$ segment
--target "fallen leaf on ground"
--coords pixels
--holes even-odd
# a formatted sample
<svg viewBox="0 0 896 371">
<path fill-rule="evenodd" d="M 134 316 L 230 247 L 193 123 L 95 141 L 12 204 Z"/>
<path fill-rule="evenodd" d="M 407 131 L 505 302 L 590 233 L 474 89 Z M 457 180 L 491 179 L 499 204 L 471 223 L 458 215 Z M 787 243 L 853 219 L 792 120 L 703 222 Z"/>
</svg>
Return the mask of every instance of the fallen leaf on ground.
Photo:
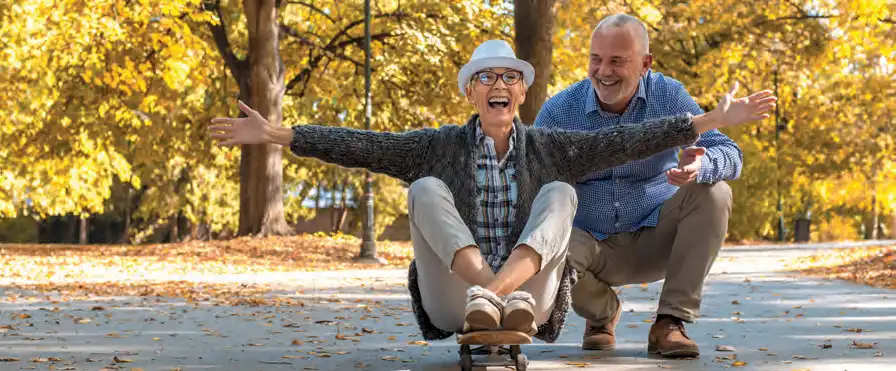
<svg viewBox="0 0 896 371">
<path fill-rule="evenodd" d="M 736 362 L 732 363 L 732 366 L 737 367 L 742 367 L 747 365 L 747 362 L 741 361 L 734 361 Z"/>
<path fill-rule="evenodd" d="M 298 271 L 321 271 L 380 268 L 406 268 L 413 258 L 413 248 L 409 241 L 377 241 L 377 253 L 386 260 L 387 264 L 369 265 L 354 260 L 361 239 L 350 235 L 303 234 L 291 236 L 257 238 L 249 237 L 210 241 L 197 240 L 179 243 L 103 245 L 51 244 L 4 244 L 1 270 L 5 279 L 34 284 L 15 284 L 15 288 L 66 293 L 87 293 L 112 296 L 151 296 L 180 297 L 192 302 L 210 302 L 238 305 L 256 306 L 260 304 L 302 306 L 301 300 L 283 298 L 275 301 L 258 295 L 269 292 L 264 284 L 218 283 L 188 281 L 183 279 L 183 272 L 202 272 L 206 274 L 223 276 Z M 98 276 L 109 277 L 107 281 L 84 285 L 84 281 L 92 281 Z M 50 280 L 46 272 L 54 272 L 54 276 L 64 278 Z M 144 272 L 153 272 L 154 279 L 147 279 Z"/>
<path fill-rule="evenodd" d="M 132 359 L 120 358 L 118 356 L 114 356 L 113 359 L 114 362 L 119 363 L 132 363 L 133 361 Z"/>
<path fill-rule="evenodd" d="M 896 246 L 887 246 L 885 247 L 856 247 L 848 249 L 840 249 L 797 259 L 789 263 L 788 267 L 793 270 L 807 275 L 832 279 L 841 279 L 870 286 L 895 289 L 896 282 Z"/>
<path fill-rule="evenodd" d="M 717 345 L 715 349 L 716 351 L 725 352 L 734 352 L 735 350 L 736 349 L 732 346 L 728 345 Z"/>
<path fill-rule="evenodd" d="M 395 361 L 399 360 L 399 358 L 395 356 L 385 356 L 381 357 L 382 360 L 391 361 Z"/>
<path fill-rule="evenodd" d="M 405 344 L 412 345 L 418 345 L 425 346 L 430 344 L 426 341 L 422 340 L 419 340 L 415 341 L 409 341 Z"/>
<path fill-rule="evenodd" d="M 17 362 L 21 360 L 19 358 L 11 357 L 0 357 L 0 362 Z"/>
<path fill-rule="evenodd" d="M 575 366 L 580 368 L 584 368 L 589 366 L 591 365 L 590 363 L 580 362 L 567 362 L 566 365 Z"/>
<path fill-rule="evenodd" d="M 856 349 L 874 349 L 877 343 L 876 342 L 872 343 L 867 343 L 859 342 L 854 340 L 851 346 Z"/>
</svg>

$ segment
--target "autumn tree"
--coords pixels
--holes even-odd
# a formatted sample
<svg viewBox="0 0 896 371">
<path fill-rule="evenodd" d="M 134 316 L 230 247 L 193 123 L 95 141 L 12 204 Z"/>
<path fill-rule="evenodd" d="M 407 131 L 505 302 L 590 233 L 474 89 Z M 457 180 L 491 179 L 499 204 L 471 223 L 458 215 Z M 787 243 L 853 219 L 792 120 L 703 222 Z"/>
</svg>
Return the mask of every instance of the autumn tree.
<svg viewBox="0 0 896 371">
<path fill-rule="evenodd" d="M 528 88 L 525 102 L 519 109 L 519 115 L 522 121 L 527 124 L 533 124 L 538 112 L 548 95 L 548 86 L 551 77 L 552 67 L 554 24 L 556 15 L 555 6 L 557 0 L 514 0 L 514 25 L 515 33 L 514 40 L 517 57 L 530 63 L 535 68 L 535 78 L 532 85 Z"/>
<path fill-rule="evenodd" d="M 90 4 L 32 0 L 0 8 L 0 35 L 4 48 L 0 87 L 19 96 L 0 102 L 0 132 L 4 140 L 0 170 L 0 209 L 4 216 L 32 215 L 41 220 L 53 215 L 89 215 L 115 213 L 134 229 L 125 239 L 138 243 L 166 231 L 197 236 L 200 229 L 228 236 L 227 231 L 238 231 L 240 192 L 238 150 L 215 147 L 204 130 L 211 116 L 235 115 L 235 98 L 260 90 L 272 102 L 281 98 L 280 109 L 284 125 L 310 123 L 355 127 L 363 126 L 363 27 L 362 2 L 294 1 L 252 8 L 252 17 L 246 17 L 244 4 L 235 1 L 203 2 L 98 1 Z M 377 2 L 373 11 L 373 130 L 399 131 L 465 121 L 472 111 L 457 92 L 453 76 L 479 42 L 504 35 L 511 22 L 488 4 L 447 3 L 438 1 Z M 314 214 L 301 203 L 322 181 L 328 190 L 339 184 L 351 201 L 359 199 L 361 172 L 292 156 L 284 167 L 282 190 L 285 220 L 295 223 Z M 405 209 L 405 186 L 393 179 L 376 175 L 377 234 Z M 258 72 L 271 83 L 252 89 L 253 46 L 262 45 L 248 34 L 252 30 L 274 36 L 264 51 L 267 62 L 279 58 L 281 67 L 260 65 Z M 248 21 L 259 17 L 276 31 Z M 245 100 L 256 107 L 254 95 Z"/>
</svg>

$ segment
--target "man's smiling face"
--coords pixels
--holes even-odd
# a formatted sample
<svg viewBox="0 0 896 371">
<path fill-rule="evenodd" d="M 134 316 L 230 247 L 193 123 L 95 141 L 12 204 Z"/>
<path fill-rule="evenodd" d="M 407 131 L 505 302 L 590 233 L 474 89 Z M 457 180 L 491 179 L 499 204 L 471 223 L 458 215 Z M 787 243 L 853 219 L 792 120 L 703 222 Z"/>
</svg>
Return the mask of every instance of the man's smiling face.
<svg viewBox="0 0 896 371">
<path fill-rule="evenodd" d="M 646 49 L 641 45 L 642 41 L 638 36 L 636 27 L 630 24 L 619 27 L 607 27 L 599 28 L 592 34 L 588 73 L 592 84 L 604 109 L 612 112 L 621 113 L 635 94 L 641 77 L 646 73 L 652 62 L 652 57 L 642 51 Z"/>
</svg>

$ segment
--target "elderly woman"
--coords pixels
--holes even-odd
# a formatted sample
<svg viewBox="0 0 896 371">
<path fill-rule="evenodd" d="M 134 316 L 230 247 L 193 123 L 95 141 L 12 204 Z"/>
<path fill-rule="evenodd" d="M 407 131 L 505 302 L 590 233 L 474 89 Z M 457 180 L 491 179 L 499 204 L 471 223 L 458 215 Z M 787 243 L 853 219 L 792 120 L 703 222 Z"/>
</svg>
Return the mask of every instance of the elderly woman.
<svg viewBox="0 0 896 371">
<path fill-rule="evenodd" d="M 215 118 L 209 129 L 221 145 L 272 143 L 288 146 L 293 153 L 352 168 L 365 168 L 409 183 L 408 207 L 415 260 L 412 266 L 409 285 L 418 322 L 426 339 L 444 338 L 455 332 L 490 329 L 519 330 L 551 342 L 558 336 L 568 307 L 569 276 L 565 258 L 577 201 L 575 190 L 569 185 L 589 173 L 650 156 L 665 149 L 693 144 L 702 132 L 765 118 L 765 112 L 773 107 L 775 99 L 768 90 L 745 98 L 733 99 L 733 91 L 723 97 L 716 109 L 703 115 L 670 117 L 596 132 L 570 132 L 527 127 L 514 116 L 535 76 L 531 65 L 516 58 L 508 42 L 493 40 L 481 44 L 458 73 L 458 88 L 476 111 L 463 126 L 453 125 L 395 133 L 367 131 L 329 126 L 299 125 L 288 128 L 271 125 L 260 114 L 241 102 L 239 106 L 247 118 Z"/>
</svg>

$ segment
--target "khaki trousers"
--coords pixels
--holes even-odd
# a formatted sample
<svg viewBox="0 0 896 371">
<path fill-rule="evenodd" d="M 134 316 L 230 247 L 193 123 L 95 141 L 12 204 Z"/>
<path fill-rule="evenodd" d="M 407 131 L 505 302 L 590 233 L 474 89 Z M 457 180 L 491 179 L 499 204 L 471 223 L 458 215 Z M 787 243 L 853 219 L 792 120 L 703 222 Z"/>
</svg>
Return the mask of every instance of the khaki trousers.
<svg viewBox="0 0 896 371">
<path fill-rule="evenodd" d="M 732 202 L 731 188 L 724 181 L 713 184 L 693 183 L 682 187 L 662 205 L 658 225 L 633 232 L 616 234 L 603 241 L 597 241 L 590 233 L 575 227 L 570 238 L 569 262 L 577 271 L 578 281 L 572 289 L 572 308 L 579 315 L 597 325 L 607 324 L 616 311 L 619 301 L 612 287 L 621 285 L 646 283 L 665 279 L 659 301 L 657 314 L 672 315 L 692 323 L 697 316 L 702 298 L 703 285 L 726 235 Z"/>
<path fill-rule="evenodd" d="M 408 198 L 411 235 L 417 267 L 422 306 L 435 326 L 446 331 L 460 332 L 463 328 L 466 302 L 466 290 L 471 286 L 450 269 L 457 250 L 466 246 L 477 245 L 471 233 L 460 217 L 454 203 L 454 198 L 447 186 L 438 178 L 428 177 L 416 181 L 410 185 Z M 518 290 L 530 293 L 536 301 L 535 320 L 537 326 L 547 321 L 553 306 L 565 266 L 572 222 L 577 205 L 575 189 L 566 183 L 554 182 L 542 187 L 534 200 L 528 221 L 516 245 L 525 244 L 532 247 L 541 257 L 542 269 L 525 282 Z"/>
</svg>

